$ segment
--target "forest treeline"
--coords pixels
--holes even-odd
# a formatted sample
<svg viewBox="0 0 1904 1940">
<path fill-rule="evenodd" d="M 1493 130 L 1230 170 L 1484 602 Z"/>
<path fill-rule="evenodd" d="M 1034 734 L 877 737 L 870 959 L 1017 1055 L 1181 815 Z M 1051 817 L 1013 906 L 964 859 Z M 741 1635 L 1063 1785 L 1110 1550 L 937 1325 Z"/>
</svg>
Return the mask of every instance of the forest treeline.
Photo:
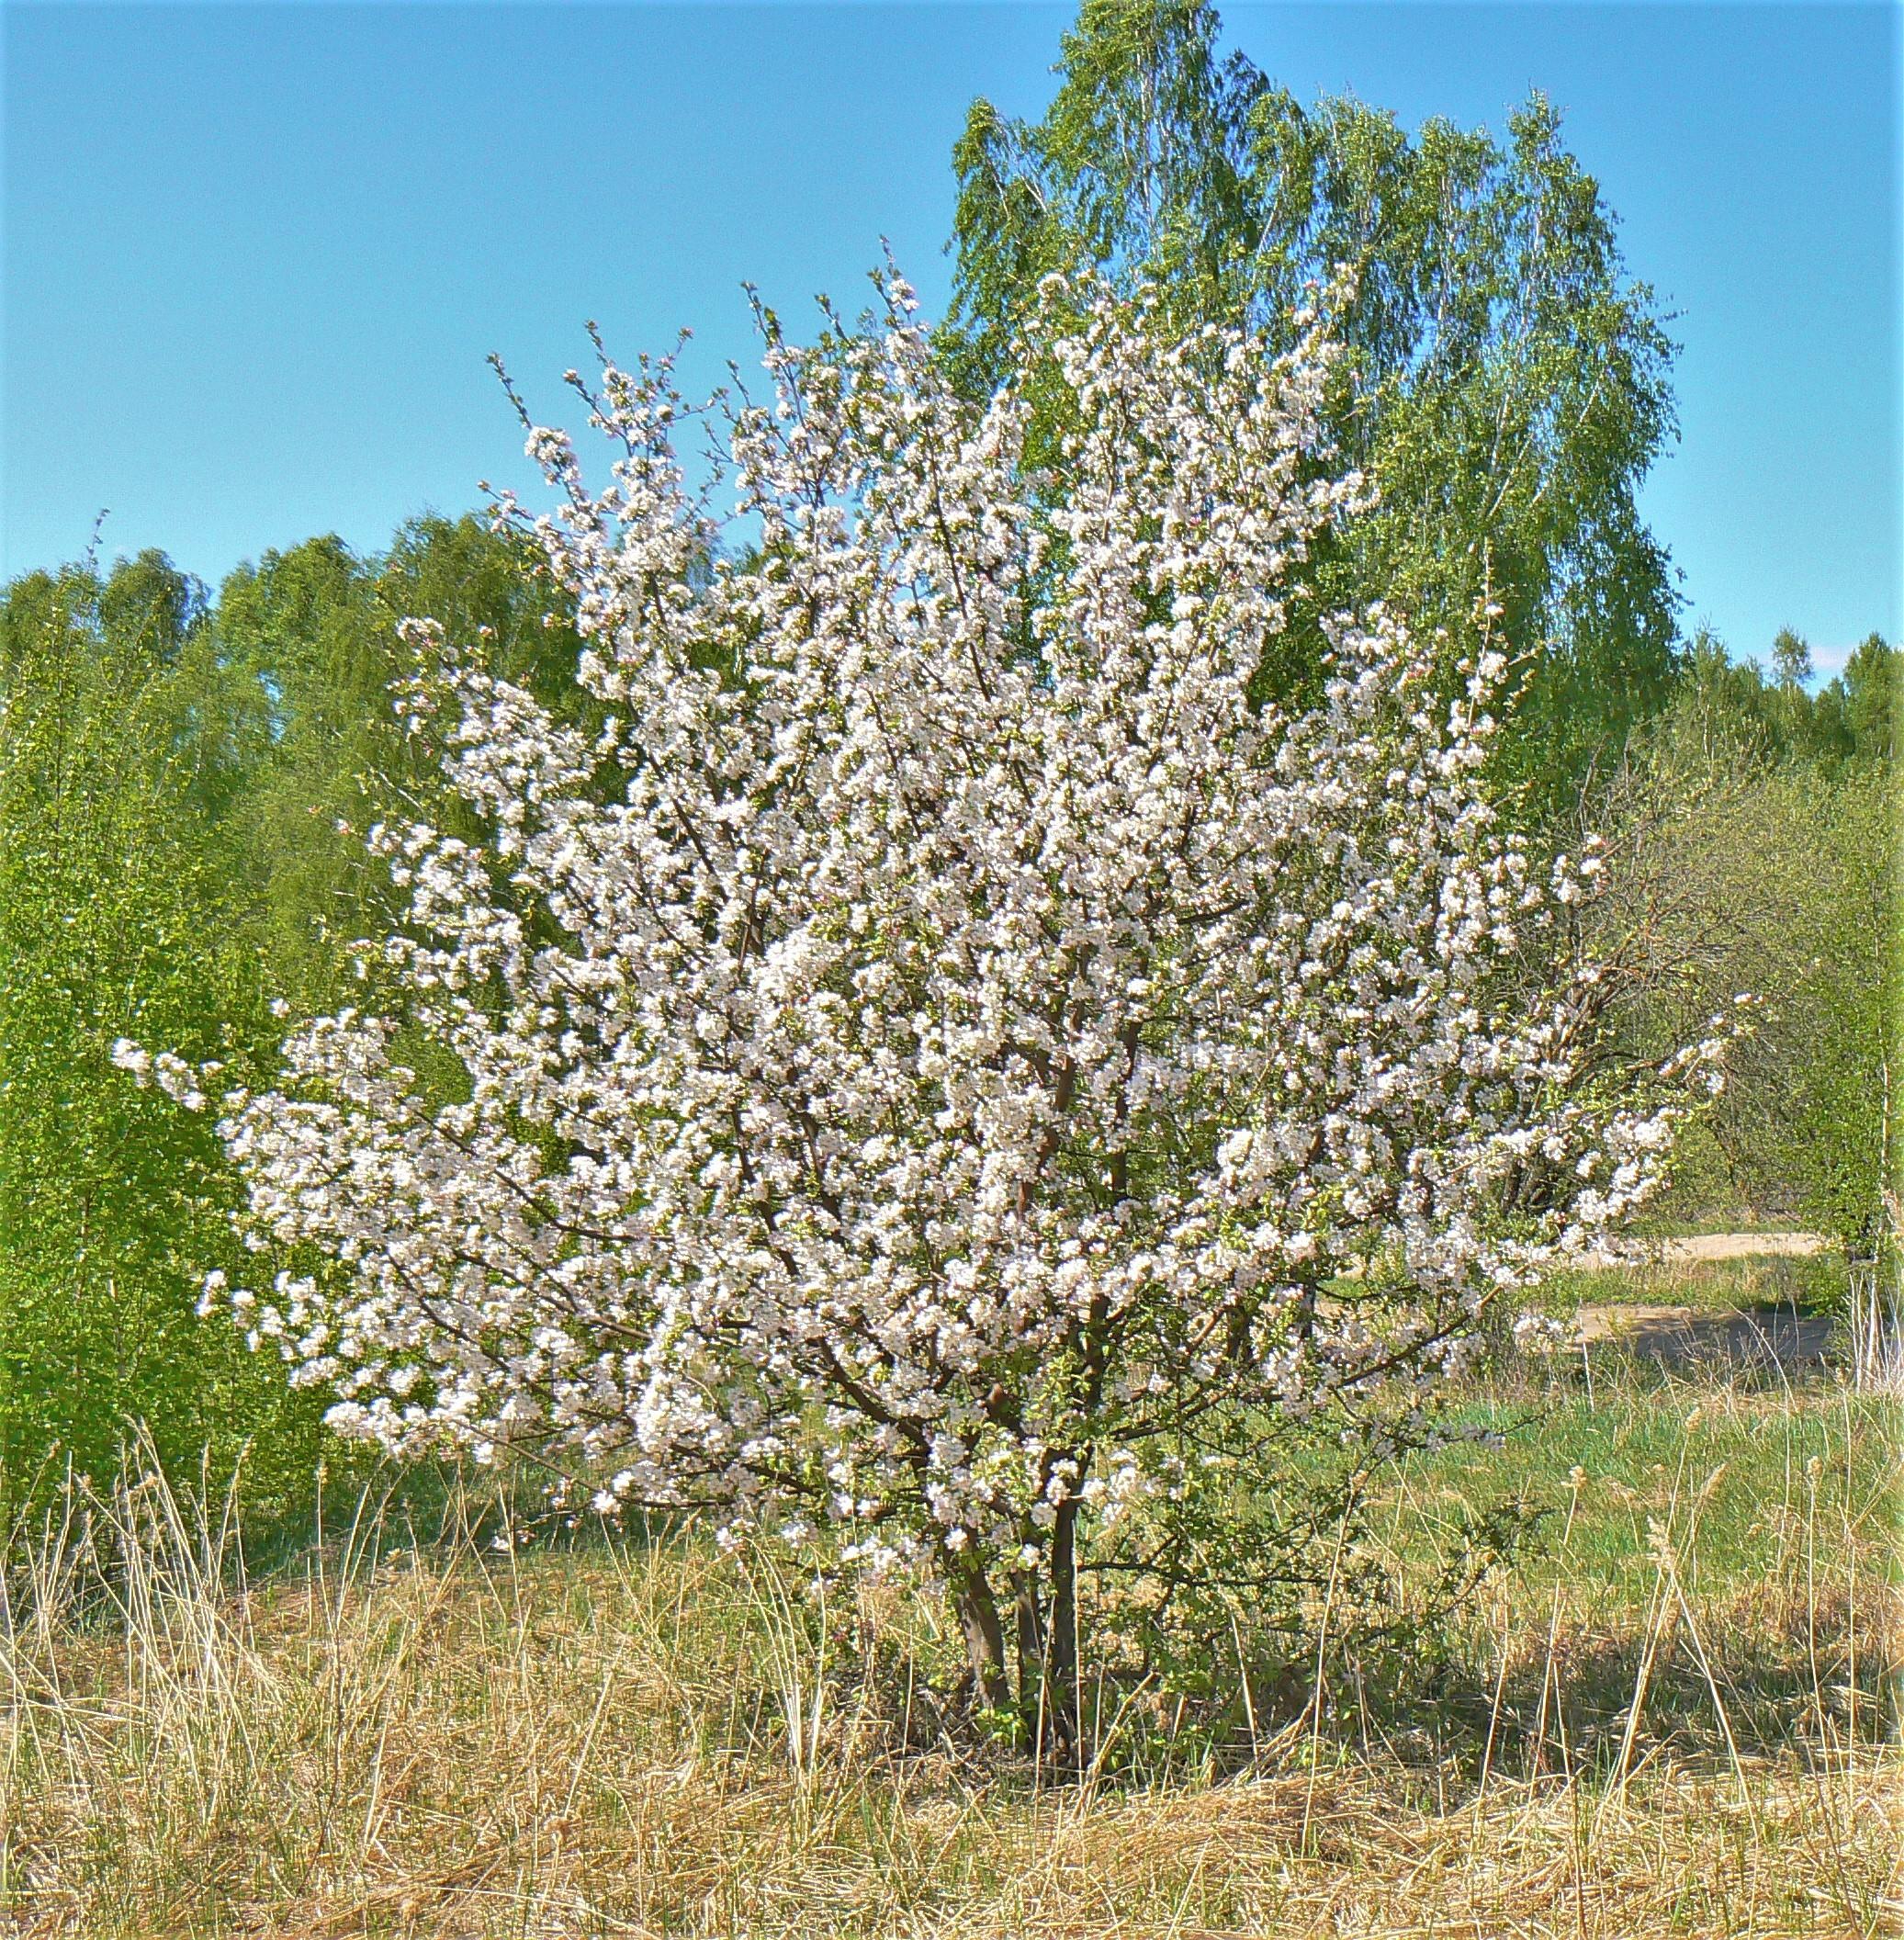
<svg viewBox="0 0 1904 1940">
<path fill-rule="evenodd" d="M 1822 683 L 1796 634 L 1762 643 L 1686 635 L 1673 563 L 1637 510 L 1639 482 L 1673 436 L 1670 342 L 1650 290 L 1625 273 L 1610 212 L 1538 96 L 1496 136 L 1433 120 L 1416 132 L 1353 98 L 1301 105 L 1238 55 L 1222 56 L 1209 6 L 1088 0 L 1064 42 L 1057 95 L 1041 122 L 1015 123 L 977 101 L 958 147 L 954 300 L 942 337 L 974 397 L 986 395 L 1028 293 L 1042 277 L 1087 265 L 1152 288 L 1185 330 L 1239 320 L 1290 342 L 1303 304 L 1320 304 L 1343 350 L 1327 411 L 1337 447 L 1369 477 L 1376 502 L 1316 549 L 1304 599 L 1258 679 L 1264 699 L 1313 688 L 1324 661 L 1324 615 L 1384 599 L 1459 659 L 1485 634 L 1522 671 L 1497 756 L 1502 802 L 1537 841 L 1558 851 L 1596 828 L 1616 852 L 1615 891 L 1584 919 L 1608 926 L 1632 980 L 1634 1031 L 1673 1043 L 1688 1021 L 1752 991 L 1759 1007 L 1724 1103 L 1687 1154 L 1675 1212 L 1790 1219 L 1853 1238 L 1877 1231 L 1896 1122 L 1898 650 L 1874 634 Z M 400 923 L 402 905 L 363 840 L 373 822 L 413 815 L 452 829 L 471 811 L 446 795 L 432 729 L 389 705 L 410 667 L 397 622 L 430 615 L 464 651 L 561 709 L 580 707 L 569 618 L 521 536 L 478 515 L 416 518 L 373 556 L 323 535 L 242 567 L 212 591 L 158 551 L 28 571 L 0 592 L 0 1487 L 11 1515 L 67 1465 L 102 1471 L 135 1422 L 175 1466 L 246 1459 L 260 1492 L 295 1498 L 321 1445 L 323 1396 L 292 1393 L 276 1355 L 253 1355 L 225 1313 L 197 1313 L 203 1277 L 231 1257 L 234 1179 L 210 1124 L 127 1082 L 110 1055 L 121 1037 L 244 1074 L 269 1072 L 283 1021 L 351 1001 L 350 942 Z M 1042 490 L 1063 492 L 1062 423 L 1037 427 Z"/>
</svg>

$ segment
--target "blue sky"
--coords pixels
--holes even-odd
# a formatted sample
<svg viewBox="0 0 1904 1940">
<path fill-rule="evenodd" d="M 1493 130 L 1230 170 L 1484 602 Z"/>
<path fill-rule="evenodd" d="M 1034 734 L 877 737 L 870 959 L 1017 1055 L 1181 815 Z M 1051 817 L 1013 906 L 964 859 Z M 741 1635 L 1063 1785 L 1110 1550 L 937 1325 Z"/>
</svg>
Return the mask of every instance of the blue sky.
<svg viewBox="0 0 1904 1940">
<path fill-rule="evenodd" d="M 947 290 L 952 143 L 974 94 L 1035 114 L 1069 9 L 1038 6 L 92 5 L 7 1 L 4 22 L 4 345 L 0 345 L 0 574 L 79 554 L 101 507 L 109 553 L 156 545 L 211 581 L 240 559 L 326 529 L 374 548 L 408 513 L 474 504 L 479 479 L 521 479 L 518 432 L 483 358 L 499 350 L 542 415 L 563 415 L 560 371 L 585 359 L 590 316 L 623 357 L 694 329 L 688 377 L 708 387 L 751 351 L 744 279 L 796 324 L 814 290 L 855 305 L 884 235 L 935 309 Z M 1433 112 L 1500 129 L 1507 107 L 1538 85 L 1567 112 L 1569 138 L 1620 216 L 1627 262 L 1673 313 L 1683 443 L 1648 485 L 1645 508 L 1684 573 L 1687 624 L 1709 620 L 1740 654 L 1763 653 L 1779 625 L 1796 625 L 1828 667 L 1871 627 L 1899 634 L 1899 13 L 1886 6 L 1309 5 L 1224 6 L 1226 37 L 1299 96 L 1348 89 L 1414 123 Z"/>
</svg>

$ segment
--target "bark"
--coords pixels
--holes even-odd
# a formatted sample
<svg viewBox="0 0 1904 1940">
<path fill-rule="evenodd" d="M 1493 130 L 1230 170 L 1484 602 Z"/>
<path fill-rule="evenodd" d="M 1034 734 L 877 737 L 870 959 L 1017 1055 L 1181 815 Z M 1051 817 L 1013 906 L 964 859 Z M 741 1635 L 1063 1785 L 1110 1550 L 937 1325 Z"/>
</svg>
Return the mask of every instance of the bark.
<svg viewBox="0 0 1904 1940">
<path fill-rule="evenodd" d="M 1059 1505 L 1053 1537 L 1052 1562 L 1052 1591 L 1044 1659 L 1045 1697 L 1044 1720 L 1049 1749 L 1054 1758 L 1069 1765 L 1077 1756 L 1079 1739 L 1077 1709 L 1077 1629 L 1076 1557 L 1076 1525 L 1080 1503 L 1075 1496 Z"/>
<path fill-rule="evenodd" d="M 951 1579 L 954 1607 L 964 1641 L 968 1662 L 981 1704 L 997 1711 L 1009 1707 L 1011 1695 L 1007 1665 L 1004 1632 L 997 1607 L 982 1562 L 976 1558 L 963 1559 Z"/>
<path fill-rule="evenodd" d="M 1015 1705 L 1003 1618 L 986 1571 L 978 1559 L 963 1559 L 948 1581 L 979 1701 L 989 1709 L 1016 1712 L 1020 1746 L 1035 1748 L 1057 1769 L 1069 1769 L 1076 1762 L 1078 1748 L 1076 1529 L 1080 1503 L 1075 1498 L 1059 1506 L 1052 1540 L 1050 1603 L 1045 1607 L 1036 1571 L 1012 1573 L 1012 1616 L 1018 1675 Z"/>
<path fill-rule="evenodd" d="M 1019 1701 L 1020 1711 L 1029 1722 L 1035 1721 L 1043 1648 L 1042 1615 L 1036 1568 L 1013 1571 L 1012 1578 Z"/>
<path fill-rule="evenodd" d="M 1080 1504 L 1074 1497 L 1058 1506 L 1050 1553 L 1049 1603 L 1043 1597 L 1040 1573 L 1033 1569 L 1014 1573 L 1019 1701 L 1023 1743 L 1058 1770 L 1071 1767 L 1077 1743 L 1076 1687 L 1076 1526 Z"/>
</svg>

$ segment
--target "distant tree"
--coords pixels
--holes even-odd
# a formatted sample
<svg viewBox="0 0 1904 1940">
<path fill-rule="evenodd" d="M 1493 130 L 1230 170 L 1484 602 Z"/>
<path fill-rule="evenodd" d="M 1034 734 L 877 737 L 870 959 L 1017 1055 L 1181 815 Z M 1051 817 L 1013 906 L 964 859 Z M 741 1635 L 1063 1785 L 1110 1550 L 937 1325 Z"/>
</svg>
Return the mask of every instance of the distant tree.
<svg viewBox="0 0 1904 1940">
<path fill-rule="evenodd" d="M 1900 655 L 1874 632 L 1852 653 L 1842 672 L 1812 694 L 1798 682 L 1814 677 L 1807 645 L 1788 630 L 1774 640 L 1774 679 L 1757 661 L 1734 660 L 1718 636 L 1703 626 L 1695 632 L 1675 673 L 1671 704 L 1653 723 L 1650 737 L 1656 749 L 1662 739 L 1679 744 L 1682 758 L 1689 736 L 1705 746 L 1769 762 L 1804 761 L 1830 770 L 1846 761 L 1893 761 L 1897 750 Z"/>
<path fill-rule="evenodd" d="M 1504 774 L 1526 783 L 1535 810 L 1568 806 L 1583 776 L 1664 700 L 1673 672 L 1677 599 L 1667 558 L 1638 510 L 1639 484 L 1676 430 L 1668 378 L 1671 348 L 1649 288 L 1627 277 L 1599 187 L 1563 146 L 1558 115 L 1539 95 L 1509 118 L 1505 141 L 1433 118 L 1412 139 L 1390 113 L 1345 97 L 1303 107 L 1238 54 L 1219 53 L 1217 13 L 1202 0 L 1087 0 L 1062 44 L 1058 92 L 1042 120 L 1020 123 L 977 100 L 956 149 L 954 346 L 966 387 L 981 394 L 998 379 L 1005 347 L 1042 273 L 1084 263 L 1101 266 L 1124 287 L 1154 278 L 1179 328 L 1207 319 L 1280 331 L 1307 285 L 1353 277 L 1334 321 L 1346 353 L 1327 413 L 1338 446 L 1380 489 L 1380 506 L 1318 555 L 1309 619 L 1273 649 L 1263 683 L 1279 694 L 1313 688 L 1324 653 L 1316 615 L 1379 591 L 1423 628 L 1468 640 L 1481 602 L 1498 604 L 1494 636 L 1532 663 L 1532 678 L 1495 759 Z"/>
<path fill-rule="evenodd" d="M 1726 1095 L 1705 1133 L 1723 1158 L 1723 1180 L 1690 1177 L 1686 1187 L 1850 1237 L 1882 1221 L 1884 1183 L 1900 1162 L 1898 1076 L 1904 1028 L 1904 898 L 1900 898 L 1900 818 L 1904 813 L 1892 742 L 1898 656 L 1874 634 L 1818 695 L 1729 660 L 1717 639 L 1703 631 L 1694 641 L 1674 701 L 1641 736 L 1606 807 L 1626 866 L 1617 873 L 1623 891 L 1598 912 L 1621 936 L 1602 945 L 1637 966 L 1649 984 L 1657 1042 L 1670 1044 L 1689 1016 L 1742 988 L 1759 998 L 1756 1032 L 1733 1056 Z M 1786 643 L 1777 649 L 1787 671 L 1797 659 Z"/>
<path fill-rule="evenodd" d="M 1904 654 L 1874 631 L 1853 651 L 1842 674 L 1831 684 L 1839 695 L 1846 731 L 1854 751 L 1862 759 L 1896 762 L 1899 750 L 1900 713 L 1904 713 Z"/>
<path fill-rule="evenodd" d="M 1811 679 L 1814 671 L 1811 652 L 1808 642 L 1791 628 L 1784 627 L 1775 635 L 1773 646 L 1774 669 L 1779 683 L 1788 688 L 1801 687 Z"/>
<path fill-rule="evenodd" d="M 414 674 L 414 657 L 398 637 L 400 621 L 416 611 L 442 613 L 485 666 L 552 699 L 572 691 L 576 641 L 564 607 L 522 541 L 469 514 L 454 520 L 430 515 L 407 522 L 383 554 L 360 558 L 330 535 L 235 570 L 221 588 L 212 623 L 219 657 L 252 694 L 255 769 L 242 812 L 265 897 L 263 915 L 275 978 L 286 995 L 309 1003 L 337 990 L 348 942 L 387 929 L 397 910 L 382 872 L 367 866 L 362 831 L 389 812 L 468 814 L 443 798 L 437 747 L 419 724 L 400 724 L 389 708 L 391 687 Z"/>
<path fill-rule="evenodd" d="M 0 592 L 0 1523 L 69 1461 L 97 1474 L 141 1423 L 167 1462 L 231 1461 L 253 1431 L 270 1441 L 251 1461 L 260 1485 L 293 1489 L 316 1446 L 320 1415 L 242 1350 L 226 1325 L 194 1313 L 203 1272 L 233 1258 L 228 1220 L 239 1186 L 213 1135 L 131 1090 L 110 1063 L 115 1040 L 144 1037 L 238 1069 L 276 1043 L 268 998 L 310 1004 L 337 997 L 350 939 L 386 932 L 400 910 L 383 872 L 366 867 L 362 831 L 382 814 L 443 811 L 445 826 L 479 833 L 482 820 L 448 796 L 430 735 L 405 735 L 390 710 L 390 687 L 416 671 L 397 628 L 418 607 L 447 612 L 477 654 L 536 691 L 573 692 L 574 637 L 524 542 L 476 519 L 418 519 L 401 528 L 384 555 L 360 559 L 334 537 L 317 538 L 231 573 L 215 600 L 162 553 L 23 575 Z"/>
<path fill-rule="evenodd" d="M 175 666 L 188 639 L 206 615 L 206 592 L 200 581 L 177 569 L 163 553 L 150 547 L 130 559 L 119 559 L 98 592 L 99 623 L 104 636 L 113 641 L 117 651 L 150 657 L 155 666 Z"/>
<path fill-rule="evenodd" d="M 1741 750 L 1769 760 L 1783 754 L 1787 748 L 1789 715 L 1774 706 L 1774 697 L 1758 663 L 1733 660 L 1723 640 L 1707 626 L 1697 627 L 1684 655 L 1670 705 L 1652 725 L 1651 741 L 1672 740 L 1684 746 L 1693 741 L 1707 759 L 1716 749 Z M 1689 747 L 1682 759 L 1694 759 Z"/>
</svg>

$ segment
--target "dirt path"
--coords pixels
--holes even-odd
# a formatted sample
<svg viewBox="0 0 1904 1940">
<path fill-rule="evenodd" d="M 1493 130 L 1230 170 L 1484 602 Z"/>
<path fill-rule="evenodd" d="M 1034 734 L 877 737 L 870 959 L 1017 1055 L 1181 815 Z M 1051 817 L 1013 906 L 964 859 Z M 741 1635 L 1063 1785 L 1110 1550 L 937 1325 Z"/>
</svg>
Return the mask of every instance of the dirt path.
<svg viewBox="0 0 1904 1940">
<path fill-rule="evenodd" d="M 1675 1366 L 1708 1363 L 1742 1367 L 1795 1367 L 1825 1359 L 1836 1321 L 1832 1316 L 1782 1312 L 1720 1312 L 1680 1306 L 1638 1305 L 1581 1307 L 1575 1341 L 1581 1347 L 1617 1347 L 1638 1357 Z"/>
<path fill-rule="evenodd" d="M 1835 1322 L 1832 1318 L 1788 1312 L 1725 1311 L 1671 1304 L 1589 1304 L 1580 1307 L 1575 1342 L 1579 1347 L 1617 1346 L 1638 1357 L 1675 1366 L 1707 1363 L 1737 1367 L 1796 1367 L 1825 1359 Z M 1781 1232 L 1698 1235 L 1639 1244 L 1626 1259 L 1596 1255 L 1586 1263 L 1605 1268 L 1635 1263 L 1694 1263 L 1762 1257 L 1810 1257 L 1828 1249 L 1831 1241 L 1816 1234 Z"/>
<path fill-rule="evenodd" d="M 1729 1260 L 1754 1257 L 1809 1257 L 1828 1249 L 1832 1243 L 1825 1235 L 1798 1232 L 1712 1234 L 1633 1242 L 1625 1255 L 1597 1254 L 1585 1256 L 1581 1264 L 1595 1268 L 1609 1268 L 1636 1263 L 1689 1263 Z"/>
</svg>

